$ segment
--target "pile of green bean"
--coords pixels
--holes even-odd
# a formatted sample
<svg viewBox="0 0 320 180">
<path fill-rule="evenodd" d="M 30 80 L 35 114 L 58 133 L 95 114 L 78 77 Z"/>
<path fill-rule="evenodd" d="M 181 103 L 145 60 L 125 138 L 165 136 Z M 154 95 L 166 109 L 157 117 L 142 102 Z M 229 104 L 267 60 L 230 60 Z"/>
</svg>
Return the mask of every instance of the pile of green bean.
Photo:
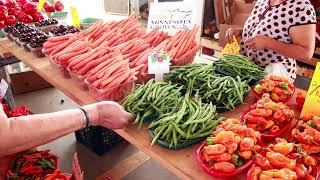
<svg viewBox="0 0 320 180">
<path fill-rule="evenodd" d="M 235 78 L 238 76 L 240 77 L 242 81 L 246 81 L 251 85 L 255 84 L 256 83 L 260 80 L 266 75 L 266 70 L 258 66 L 251 60 L 248 57 L 240 55 L 229 55 L 227 54 L 218 60 L 213 62 L 214 73 L 218 73 L 223 75 L 230 76 Z"/>
<path fill-rule="evenodd" d="M 199 140 L 210 135 L 215 128 L 222 120 L 222 118 L 218 118 L 215 105 L 202 103 L 200 98 L 190 98 L 188 93 L 184 97 L 180 98 L 180 105 L 178 106 L 171 112 L 160 116 L 159 120 L 153 122 L 149 125 L 149 129 L 154 136 L 151 146 L 156 142 L 160 141 L 164 142 L 169 145 L 169 148 L 177 149 L 177 145 L 180 145 L 188 141 Z"/>
<path fill-rule="evenodd" d="M 169 82 L 156 82 L 155 84 L 153 79 L 149 81 L 144 85 L 140 85 L 134 90 L 132 94 L 131 94 L 125 98 L 122 104 L 125 109 L 129 112 L 136 116 L 135 124 L 139 123 L 140 127 L 143 123 L 143 122 L 148 120 L 152 121 L 158 118 L 160 115 L 172 112 L 173 109 L 178 106 L 179 100 L 182 95 L 180 91 L 181 91 L 182 87 L 178 87 L 178 85 L 174 85 Z"/>
<path fill-rule="evenodd" d="M 212 103 L 221 109 L 234 109 L 237 104 L 244 102 L 244 98 L 250 90 L 250 86 L 238 76 L 234 78 L 230 76 L 223 76 L 219 74 L 214 74 L 212 65 L 202 64 L 193 64 L 187 66 L 175 68 L 166 76 L 166 81 L 183 86 L 183 92 L 188 94 L 188 92 L 194 96 L 197 92 L 205 103 Z"/>
</svg>

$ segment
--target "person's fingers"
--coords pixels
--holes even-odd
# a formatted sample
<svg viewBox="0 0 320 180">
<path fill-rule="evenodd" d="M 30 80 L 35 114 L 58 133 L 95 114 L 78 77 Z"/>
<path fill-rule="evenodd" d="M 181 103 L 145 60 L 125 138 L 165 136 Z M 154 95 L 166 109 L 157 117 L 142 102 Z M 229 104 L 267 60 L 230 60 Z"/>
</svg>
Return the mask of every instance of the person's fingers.
<svg viewBox="0 0 320 180">
<path fill-rule="evenodd" d="M 226 33 L 225 38 L 227 43 L 228 42 L 229 44 L 229 30 L 227 30 Z"/>
<path fill-rule="evenodd" d="M 125 118 L 126 118 L 128 122 L 133 122 L 135 118 L 133 115 L 125 111 L 123 111 L 123 114 Z"/>
<path fill-rule="evenodd" d="M 246 41 L 245 44 L 250 47 L 251 46 L 252 46 L 256 43 L 253 41 Z"/>
<path fill-rule="evenodd" d="M 246 44 L 254 41 L 254 38 L 252 37 L 250 38 L 248 38 L 245 42 Z"/>
</svg>

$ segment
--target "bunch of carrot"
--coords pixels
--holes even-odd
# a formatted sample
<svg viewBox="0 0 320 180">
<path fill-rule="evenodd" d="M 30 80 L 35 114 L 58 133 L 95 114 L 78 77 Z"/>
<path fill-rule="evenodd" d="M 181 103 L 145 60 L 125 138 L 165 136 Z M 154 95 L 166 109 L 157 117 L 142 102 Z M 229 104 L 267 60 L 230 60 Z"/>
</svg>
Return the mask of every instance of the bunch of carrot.
<svg viewBox="0 0 320 180">
<path fill-rule="evenodd" d="M 152 48 L 147 49 L 143 52 L 134 60 L 130 62 L 130 67 L 134 67 L 144 65 L 142 66 L 144 67 L 140 68 L 138 76 L 143 77 L 147 75 L 148 65 L 147 67 L 148 57 L 149 55 L 156 52 L 160 50 L 162 50 L 169 55 L 171 59 L 171 63 L 174 65 L 181 66 L 192 63 L 194 57 L 198 51 L 199 51 L 200 47 L 195 40 L 196 34 L 198 30 L 197 26 L 190 30 L 182 30 L 175 35 L 163 41 L 158 45 Z"/>
<path fill-rule="evenodd" d="M 192 60 L 199 47 L 195 41 L 195 35 L 197 28 L 190 30 L 183 30 L 172 37 L 158 29 L 154 29 L 148 33 L 141 27 L 136 17 L 132 16 L 122 21 L 107 23 L 98 22 L 92 25 L 89 29 L 82 31 L 77 34 L 70 34 L 58 37 L 51 37 L 44 45 L 44 53 L 51 58 L 53 62 L 63 67 L 83 81 L 87 84 L 95 88 L 100 89 L 112 88 L 123 83 L 130 82 L 136 77 L 140 77 L 147 74 L 147 60 L 149 55 L 158 51 L 163 50 L 171 56 L 174 65 L 182 65 L 190 63 L 190 59 Z"/>
</svg>

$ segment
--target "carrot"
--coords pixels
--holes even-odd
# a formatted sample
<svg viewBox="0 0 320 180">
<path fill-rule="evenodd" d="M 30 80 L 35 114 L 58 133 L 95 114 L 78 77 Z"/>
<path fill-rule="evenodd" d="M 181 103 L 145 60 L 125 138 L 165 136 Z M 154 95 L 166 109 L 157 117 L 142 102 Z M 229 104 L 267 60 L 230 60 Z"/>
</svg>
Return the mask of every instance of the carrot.
<svg viewBox="0 0 320 180">
<path fill-rule="evenodd" d="M 106 54 L 106 51 L 102 49 L 98 49 L 100 50 L 96 50 L 90 57 L 90 58 L 85 59 L 77 64 L 73 67 L 71 65 L 71 68 L 77 71 L 78 70 L 83 67 L 88 63 L 91 61 L 96 60 L 94 59 L 99 58 L 99 56 Z"/>
<path fill-rule="evenodd" d="M 105 55 L 95 60 L 91 61 L 85 65 L 85 66 L 78 70 L 77 74 L 82 75 L 88 76 L 87 75 L 89 74 L 90 70 L 91 69 L 95 67 L 109 59 L 111 56 L 111 54 L 105 54 Z"/>
<path fill-rule="evenodd" d="M 104 24 L 102 28 L 93 35 L 93 39 L 96 39 L 100 37 L 104 34 L 109 31 L 109 25 L 108 24 Z"/>
<path fill-rule="evenodd" d="M 85 59 L 88 58 L 93 55 L 96 51 L 95 49 L 92 49 L 86 53 L 82 54 L 78 56 L 76 56 L 72 58 L 69 60 L 69 64 L 68 67 L 72 67 L 79 63 Z"/>
<path fill-rule="evenodd" d="M 55 42 L 64 41 L 69 39 L 73 36 L 75 35 L 72 34 L 65 34 L 67 35 L 52 37 L 48 38 L 47 42 Z"/>
<path fill-rule="evenodd" d="M 58 58 L 62 55 L 66 54 L 66 53 L 78 51 L 86 47 L 85 43 L 81 42 L 83 41 L 76 40 L 76 41 L 72 43 L 68 46 L 59 52 L 53 55 L 54 58 Z"/>
<path fill-rule="evenodd" d="M 120 79 L 122 75 L 123 76 L 126 78 L 129 76 L 130 72 L 126 71 L 120 71 L 119 73 L 115 74 L 112 76 L 108 78 L 103 80 L 101 83 L 100 87 L 105 87 L 105 86 L 113 81 L 117 80 L 115 79 Z"/>
<path fill-rule="evenodd" d="M 129 63 L 128 65 L 129 61 L 127 60 L 123 60 L 125 61 L 121 61 L 111 64 L 111 63 L 105 67 L 109 70 L 108 71 L 99 73 L 96 77 L 99 78 L 105 77 L 109 77 L 113 72 L 122 67 L 127 65 L 129 68 Z"/>
<path fill-rule="evenodd" d="M 92 45 L 93 48 L 97 47 L 102 43 L 104 42 L 106 38 L 110 36 L 110 34 L 106 33 L 104 34 L 96 40 L 95 39 L 95 43 L 94 41 Z"/>
<path fill-rule="evenodd" d="M 192 49 L 188 51 L 183 55 L 177 59 L 177 63 L 178 62 L 182 61 L 187 58 L 192 58 L 192 56 L 193 56 L 199 51 L 200 47 L 200 45 L 198 45 L 192 48 Z"/>
<path fill-rule="evenodd" d="M 101 84 L 101 88 L 109 88 L 113 87 L 117 85 L 119 85 L 129 77 L 132 72 L 131 71 L 127 71 L 122 74 L 118 73 L 120 74 L 119 76 L 115 75 L 116 77 L 118 77 L 113 80 L 108 82 L 109 81 L 103 81 Z"/>
<path fill-rule="evenodd" d="M 43 48 L 49 48 L 57 46 L 59 43 L 60 45 L 62 41 L 54 41 L 50 42 L 52 41 L 48 41 L 43 44 Z"/>
<path fill-rule="evenodd" d="M 68 66 L 68 60 L 73 57 L 83 54 L 89 51 L 89 48 L 87 47 L 85 48 L 84 48 L 78 51 L 72 52 L 67 53 L 59 57 L 58 56 L 58 61 L 62 64 L 67 64 Z"/>
<path fill-rule="evenodd" d="M 139 65 L 143 63 L 145 64 L 147 61 L 149 55 L 154 53 L 164 48 L 166 44 L 166 43 L 169 41 L 165 40 L 156 47 L 152 49 L 151 49 L 150 53 L 146 53 L 141 59 L 137 61 L 135 65 Z"/>
<path fill-rule="evenodd" d="M 86 37 L 92 38 L 94 34 L 98 32 L 102 27 L 103 29 L 103 23 L 101 22 L 97 22 L 96 25 L 95 29 L 91 32 L 86 35 Z"/>
<path fill-rule="evenodd" d="M 72 37 L 65 42 L 59 45 L 58 45 L 56 49 L 49 54 L 52 55 L 53 55 L 64 49 L 66 47 L 72 43 L 77 40 L 74 36 Z"/>
<path fill-rule="evenodd" d="M 108 67 L 108 66 L 110 63 L 114 63 L 114 62 L 122 60 L 122 58 L 119 54 L 119 56 L 115 56 L 112 58 L 111 58 L 100 64 L 93 69 L 89 71 L 89 77 L 88 75 L 89 79 L 87 80 L 91 81 L 95 78 L 96 78 L 97 73 L 100 71 L 102 71 L 103 68 Z"/>
<path fill-rule="evenodd" d="M 135 59 L 130 63 L 130 67 L 134 67 L 138 65 L 136 63 L 143 57 L 151 51 L 151 48 L 149 48 L 144 51 Z"/>
<path fill-rule="evenodd" d="M 184 38 L 185 39 L 181 38 L 180 42 L 177 47 L 177 50 L 174 56 L 175 57 L 171 57 L 174 59 L 178 56 L 184 53 L 186 50 L 185 48 L 187 48 L 185 47 L 189 45 L 187 43 L 190 38 L 191 40 L 192 31 L 186 33 L 186 37 Z"/>
</svg>

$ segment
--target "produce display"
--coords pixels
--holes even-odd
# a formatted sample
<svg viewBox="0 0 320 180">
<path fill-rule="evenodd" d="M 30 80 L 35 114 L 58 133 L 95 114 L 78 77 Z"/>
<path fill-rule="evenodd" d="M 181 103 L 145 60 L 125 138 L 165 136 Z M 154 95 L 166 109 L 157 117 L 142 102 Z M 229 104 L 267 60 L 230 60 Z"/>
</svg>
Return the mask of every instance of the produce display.
<svg viewBox="0 0 320 180">
<path fill-rule="evenodd" d="M 43 55 L 42 50 L 43 45 L 47 40 L 49 37 L 47 34 L 41 31 L 30 25 L 27 25 L 22 23 L 18 23 L 14 26 L 5 28 L 5 32 L 7 33 L 7 37 L 12 40 L 16 42 L 19 46 L 22 46 L 29 51 L 32 51 L 38 57 L 44 57 L 44 53 Z"/>
<path fill-rule="evenodd" d="M 4 28 L 7 26 L 12 26 L 16 24 L 17 22 L 30 23 L 36 22 L 40 21 L 44 19 L 44 17 L 42 13 L 38 11 L 37 7 L 37 3 L 26 0 L 16 0 L 18 1 L 10 0 L 6 0 L 5 2 L 1 3 L 0 4 L 0 29 Z"/>
<path fill-rule="evenodd" d="M 102 100 L 106 99 L 113 100 L 120 100 L 125 96 L 125 92 L 131 88 L 133 83 L 137 78 L 143 82 L 147 81 L 149 78 L 147 75 L 147 61 L 149 54 L 154 53 L 160 50 L 164 50 L 173 55 L 172 62 L 178 64 L 184 64 L 186 57 L 182 57 L 188 54 L 186 58 L 194 57 L 195 53 L 190 53 L 189 49 L 193 51 L 194 47 L 198 47 L 195 41 L 195 32 L 197 28 L 190 30 L 184 30 L 171 38 L 165 33 L 157 29 L 147 32 L 139 24 L 136 18 L 132 16 L 124 20 L 110 23 L 97 22 L 89 28 L 73 35 L 69 34 L 58 37 L 51 37 L 44 45 L 44 51 L 50 58 L 63 72 L 67 71 L 73 77 L 80 82 L 84 88 L 88 87 L 90 91 L 94 94 L 97 99 Z M 189 46 L 184 48 L 184 50 L 179 50 L 186 40 Z M 116 97 L 112 97 L 114 92 Z M 181 51 L 184 55 L 180 54 Z M 120 91 L 120 93 L 115 92 Z"/>
<path fill-rule="evenodd" d="M 51 28 L 49 32 L 51 34 L 54 36 L 61 36 L 72 33 L 72 34 L 80 32 L 80 30 L 75 27 L 71 25 L 58 25 L 58 26 Z"/>
<path fill-rule="evenodd" d="M 45 151 L 30 150 L 25 152 L 19 156 L 13 161 L 11 169 L 7 172 L 7 179 L 38 179 L 42 178 L 48 174 L 52 174 L 57 167 L 57 157 L 51 152 L 47 150 Z"/>
<path fill-rule="evenodd" d="M 153 121 L 149 126 L 149 132 L 153 138 L 151 145 L 157 142 L 162 146 L 177 149 L 183 148 L 199 142 L 202 139 L 206 137 L 211 134 L 211 133 L 222 120 L 222 118 L 217 118 L 216 108 L 211 104 L 203 104 L 199 98 L 190 98 L 187 93 L 183 98 L 180 98 L 178 106 L 173 107 L 172 111 L 166 114 L 161 114 L 158 119 Z"/>
<path fill-rule="evenodd" d="M 215 73 L 233 77 L 235 78 L 238 76 L 240 77 L 242 81 L 246 81 L 247 82 L 251 85 L 256 83 L 262 79 L 266 74 L 266 71 L 262 68 L 256 65 L 252 60 L 247 57 L 240 55 L 233 55 L 225 54 L 216 61 L 213 61 L 213 65 L 214 71 Z"/>
<path fill-rule="evenodd" d="M 248 128 L 249 127 L 253 129 L 262 133 L 262 138 L 265 140 L 272 140 L 276 137 L 287 131 L 291 124 L 291 123 L 295 117 L 294 111 L 289 109 L 289 107 L 284 104 L 279 102 L 277 103 L 271 100 L 269 95 L 265 94 L 258 102 L 250 106 L 247 112 L 244 112 L 241 118 L 242 122 L 246 124 Z"/>
<path fill-rule="evenodd" d="M 268 76 L 262 80 L 261 80 L 259 84 L 258 84 L 254 87 L 254 91 L 257 98 L 261 97 L 263 94 L 268 93 L 273 101 L 278 102 L 285 102 L 289 100 L 292 96 L 294 94 L 295 88 L 293 84 L 286 78 L 277 76 L 269 75 L 271 76 Z"/>
<path fill-rule="evenodd" d="M 198 148 L 197 153 L 197 157 L 199 162 L 206 172 L 214 176 L 221 177 L 230 177 L 239 174 L 251 165 L 255 156 L 255 153 L 261 151 L 260 133 L 251 128 L 241 124 L 240 120 L 231 118 L 226 120 L 221 123 L 211 135 L 211 136 L 206 139 L 205 143 Z"/>
<path fill-rule="evenodd" d="M 308 93 L 304 92 L 298 92 L 296 98 L 296 102 L 299 109 L 302 109 L 305 102 L 306 94 Z"/>
<path fill-rule="evenodd" d="M 224 111 L 227 109 L 234 109 L 237 104 L 244 102 L 244 98 L 248 93 L 250 91 L 250 87 L 244 82 L 242 82 L 240 77 L 234 78 L 230 76 L 222 76 L 218 74 L 213 74 L 213 69 L 212 65 L 202 64 L 193 64 L 188 66 L 180 67 L 174 67 L 166 77 L 166 80 L 179 85 L 183 87 L 183 91 L 194 95 L 194 94 L 198 93 L 203 102 L 211 103 L 217 106 L 218 110 Z"/>
<path fill-rule="evenodd" d="M 289 143 L 284 139 L 280 138 L 276 138 L 276 143 L 268 145 L 264 150 L 263 153 L 257 155 L 255 159 L 255 164 L 249 171 L 247 175 L 247 180 L 256 180 L 279 179 L 293 180 L 300 179 L 315 180 L 318 178 L 318 174 L 317 161 L 306 153 L 302 147 L 298 145 L 293 143 Z"/>
<path fill-rule="evenodd" d="M 292 136 L 293 138 L 298 144 L 300 146 L 305 150 L 310 153 L 314 155 L 319 159 L 320 149 L 319 142 L 320 144 L 320 116 L 314 115 L 307 115 L 302 117 L 298 123 L 297 127 L 292 130 Z"/>
</svg>

